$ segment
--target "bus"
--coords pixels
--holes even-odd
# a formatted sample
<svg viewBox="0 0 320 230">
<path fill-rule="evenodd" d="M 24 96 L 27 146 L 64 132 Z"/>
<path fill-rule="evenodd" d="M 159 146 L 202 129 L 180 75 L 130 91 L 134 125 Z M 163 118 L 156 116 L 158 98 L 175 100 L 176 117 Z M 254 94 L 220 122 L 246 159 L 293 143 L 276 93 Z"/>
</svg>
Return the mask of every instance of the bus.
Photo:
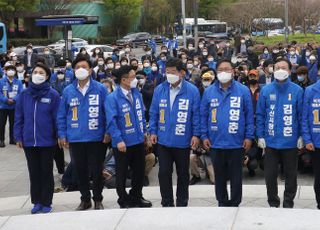
<svg viewBox="0 0 320 230">
<path fill-rule="evenodd" d="M 275 36 L 279 35 L 284 34 L 285 31 L 284 22 L 281 18 L 254 18 L 252 22 L 252 28 L 251 32 L 252 36 Z"/>
<path fill-rule="evenodd" d="M 7 33 L 5 24 L 0 22 L 0 53 L 3 54 L 1 53 L 6 53 L 7 51 Z"/>
<path fill-rule="evenodd" d="M 198 18 L 198 35 L 199 37 L 210 38 L 227 39 L 228 37 L 227 28 L 227 24 L 226 22 L 222 22 L 218 20 L 207 20 L 203 18 Z M 194 18 L 187 18 L 185 19 L 186 25 L 186 37 L 189 38 L 193 38 L 194 36 Z M 175 33 L 177 37 L 178 40 L 182 39 L 183 31 L 183 27 L 181 22 L 181 24 L 175 23 Z"/>
</svg>

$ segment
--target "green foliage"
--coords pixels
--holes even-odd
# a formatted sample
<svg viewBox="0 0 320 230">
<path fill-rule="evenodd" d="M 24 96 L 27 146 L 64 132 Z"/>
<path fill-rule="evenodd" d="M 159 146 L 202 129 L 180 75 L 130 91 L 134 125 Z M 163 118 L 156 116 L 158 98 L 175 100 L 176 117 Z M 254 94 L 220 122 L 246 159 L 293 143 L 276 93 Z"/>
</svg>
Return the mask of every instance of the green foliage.
<svg viewBox="0 0 320 230">
<path fill-rule="evenodd" d="M 13 12 L 25 10 L 30 10 L 35 8 L 33 7 L 39 3 L 39 0 L 0 0 L 0 11 L 3 12 Z"/>
<path fill-rule="evenodd" d="M 207 19 L 218 19 L 216 18 L 215 17 L 216 13 L 222 5 L 232 3 L 238 1 L 236 0 L 198 0 L 199 2 L 199 17 L 203 17 Z"/>
<path fill-rule="evenodd" d="M 117 35 L 118 37 L 127 33 L 129 29 L 135 21 L 135 19 L 139 17 L 142 4 L 142 0 L 104 0 L 105 5 L 111 20 L 111 27 L 113 31 L 111 31 L 113 35 Z"/>
<path fill-rule="evenodd" d="M 289 35 L 289 42 L 294 40 L 297 41 L 298 44 L 303 44 L 312 43 L 317 42 L 315 43 L 320 43 L 320 35 L 318 34 L 306 34 L 308 35 L 300 34 L 291 35 L 293 34 Z M 281 36 L 263 37 L 263 36 L 254 38 L 252 39 L 256 41 L 256 43 L 262 43 L 267 46 L 275 45 L 279 43 L 280 42 L 284 43 L 285 41 L 284 35 L 279 35 Z"/>
<path fill-rule="evenodd" d="M 25 46 L 30 43 L 36 45 L 45 46 L 53 43 L 57 41 L 58 40 L 47 39 L 40 38 L 36 39 L 10 39 L 8 40 L 8 44 L 12 44 L 15 47 Z"/>
</svg>

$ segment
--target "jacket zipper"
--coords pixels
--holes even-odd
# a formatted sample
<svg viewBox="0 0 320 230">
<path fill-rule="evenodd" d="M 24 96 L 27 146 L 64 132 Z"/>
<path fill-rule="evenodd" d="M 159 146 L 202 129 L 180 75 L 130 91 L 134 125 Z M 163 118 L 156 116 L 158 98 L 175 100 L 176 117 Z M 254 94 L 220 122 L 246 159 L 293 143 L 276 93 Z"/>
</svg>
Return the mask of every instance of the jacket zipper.
<svg viewBox="0 0 320 230">
<path fill-rule="evenodd" d="M 35 148 L 37 143 L 36 142 L 36 113 L 37 105 L 37 101 L 35 102 L 34 115 L 34 146 Z"/>
</svg>

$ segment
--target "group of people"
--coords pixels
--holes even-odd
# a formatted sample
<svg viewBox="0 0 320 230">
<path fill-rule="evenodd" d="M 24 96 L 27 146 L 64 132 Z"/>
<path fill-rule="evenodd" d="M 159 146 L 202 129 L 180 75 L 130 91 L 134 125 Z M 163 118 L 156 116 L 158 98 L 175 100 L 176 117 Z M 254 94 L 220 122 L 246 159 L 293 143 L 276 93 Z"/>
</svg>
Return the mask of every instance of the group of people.
<svg viewBox="0 0 320 230">
<path fill-rule="evenodd" d="M 210 181 L 215 184 L 215 191 L 219 206 L 239 206 L 242 198 L 242 169 L 245 164 L 253 176 L 259 164 L 264 170 L 269 206 L 280 207 L 277 185 L 278 171 L 284 172 L 285 186 L 283 208 L 293 208 L 297 187 L 298 156 L 307 155 L 311 157 L 314 170 L 317 207 L 320 208 L 320 149 L 319 93 L 320 89 L 318 61 L 320 50 L 310 43 L 302 49 L 295 42 L 286 47 L 281 44 L 271 47 L 265 47 L 261 55 L 257 54 L 251 42 L 245 38 L 241 38 L 239 45 L 232 46 L 230 41 L 219 45 L 213 40 L 207 41 L 201 40 L 196 50 L 192 42 L 185 48 L 179 48 L 163 44 L 157 57 L 156 51 L 149 46 L 144 47 L 145 54 L 138 60 L 128 44 L 121 55 L 117 48 L 111 57 L 105 59 L 98 47 L 91 56 L 83 48 L 74 60 L 62 60 L 57 63 L 58 68 L 52 68 L 42 59 L 35 60 L 33 64 L 28 45 L 25 58 L 27 65 L 19 61 L 14 62 L 10 53 L 3 67 L 3 76 L 0 80 L 0 147 L 4 147 L 4 133 L 7 116 L 10 124 L 10 143 L 24 149 L 28 166 L 31 185 L 31 200 L 34 205 L 30 213 L 47 213 L 52 211 L 52 200 L 54 188 L 53 171 L 53 161 L 56 161 L 59 173 L 64 174 L 63 148 L 68 148 L 71 156 L 70 166 L 74 172 L 78 189 L 81 194 L 81 201 L 76 210 L 86 210 L 92 207 L 92 199 L 95 209 L 103 209 L 103 175 L 115 176 L 115 184 L 120 208 L 141 207 L 151 207 L 152 203 L 144 198 L 142 190 L 147 174 L 155 163 L 155 157 L 147 157 L 147 145 L 151 146 L 159 164 L 159 179 L 162 207 L 188 206 L 189 196 L 189 184 L 196 184 L 200 179 L 200 165 L 204 165 Z M 172 176 L 174 164 L 177 172 L 177 190 L 174 198 Z M 111 151 L 112 155 L 106 164 L 108 170 L 104 169 L 105 153 Z M 125 183 L 129 175 L 131 179 L 131 190 L 127 192 Z M 228 180 L 231 185 L 231 195 L 227 191 Z M 20 65 L 25 73 L 21 78 L 20 73 Z M 190 181 L 190 166 L 192 177 Z"/>
</svg>

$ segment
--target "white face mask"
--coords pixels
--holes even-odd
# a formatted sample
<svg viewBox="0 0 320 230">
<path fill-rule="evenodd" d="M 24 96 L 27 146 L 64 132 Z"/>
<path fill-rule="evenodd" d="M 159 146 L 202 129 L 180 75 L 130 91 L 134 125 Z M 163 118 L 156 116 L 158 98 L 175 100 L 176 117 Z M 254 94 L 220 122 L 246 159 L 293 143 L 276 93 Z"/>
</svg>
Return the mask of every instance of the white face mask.
<svg viewBox="0 0 320 230">
<path fill-rule="evenodd" d="M 229 82 L 232 78 L 232 73 L 224 72 L 220 72 L 222 73 L 218 73 L 217 76 L 218 79 L 220 83 L 225 83 Z"/>
<path fill-rule="evenodd" d="M 45 55 L 49 55 L 51 53 L 49 51 L 45 51 L 44 53 Z"/>
<path fill-rule="evenodd" d="M 283 81 L 287 79 L 289 76 L 289 75 L 288 71 L 280 69 L 280 70 L 275 71 L 274 74 L 275 79 L 280 80 L 278 81 Z"/>
<path fill-rule="evenodd" d="M 21 73 L 22 71 L 23 73 L 24 69 L 22 66 L 18 66 L 20 67 L 17 67 L 17 72 Z"/>
<path fill-rule="evenodd" d="M 208 61 L 211 62 L 215 59 L 211 57 L 212 58 L 208 58 Z"/>
<path fill-rule="evenodd" d="M 199 65 L 199 62 L 198 61 L 194 61 L 194 65 L 197 66 Z"/>
<path fill-rule="evenodd" d="M 125 52 L 130 52 L 130 48 L 125 48 Z"/>
<path fill-rule="evenodd" d="M 203 55 L 206 56 L 208 55 L 208 52 L 203 52 Z"/>
<path fill-rule="evenodd" d="M 138 70 L 143 70 L 143 65 L 142 64 L 138 64 Z"/>
<path fill-rule="evenodd" d="M 205 46 L 203 44 L 199 44 L 199 48 L 203 49 L 202 48 Z"/>
<path fill-rule="evenodd" d="M 80 52 L 83 54 L 84 56 L 87 52 L 84 50 Z"/>
<path fill-rule="evenodd" d="M 100 52 L 100 50 L 98 49 L 94 51 L 96 52 L 94 53 L 99 54 Z"/>
<path fill-rule="evenodd" d="M 147 51 L 146 53 L 147 55 L 151 55 L 151 51 Z"/>
<path fill-rule="evenodd" d="M 153 70 L 154 72 L 158 70 L 159 69 L 155 66 L 152 66 L 151 70 L 152 68 L 152 72 Z"/>
<path fill-rule="evenodd" d="M 309 61 L 315 61 L 316 59 L 316 57 L 312 55 L 312 57 L 311 55 L 309 59 L 311 60 Z"/>
<path fill-rule="evenodd" d="M 245 44 L 245 40 L 241 40 L 242 45 L 244 42 Z"/>
<path fill-rule="evenodd" d="M 274 72 L 273 67 L 269 67 L 268 69 L 269 73 L 273 73 Z"/>
<path fill-rule="evenodd" d="M 309 51 L 307 51 L 306 54 L 307 57 L 311 55 L 311 52 Z"/>
<path fill-rule="evenodd" d="M 108 64 L 107 65 L 108 70 L 109 69 L 113 69 L 114 67 L 114 63 L 110 63 Z"/>
<path fill-rule="evenodd" d="M 146 68 L 150 67 L 150 63 L 145 63 L 142 65 Z"/>
<path fill-rule="evenodd" d="M 99 65 L 101 66 L 104 65 L 104 61 L 99 61 L 98 64 Z"/>
<path fill-rule="evenodd" d="M 28 49 L 27 51 L 28 53 L 32 53 L 32 49 Z"/>
<path fill-rule="evenodd" d="M 146 79 L 139 79 L 139 83 L 140 85 L 144 85 L 146 81 Z"/>
<path fill-rule="evenodd" d="M 161 57 L 162 62 L 163 61 L 166 61 L 166 57 Z"/>
<path fill-rule="evenodd" d="M 115 68 L 115 69 L 119 69 L 120 67 L 120 65 L 116 65 Z"/>
<path fill-rule="evenodd" d="M 138 82 L 137 78 L 134 78 L 130 83 L 130 88 L 136 88 Z"/>
<path fill-rule="evenodd" d="M 209 81 L 203 81 L 202 83 L 204 88 L 206 88 L 210 86 L 211 84 L 211 82 Z"/>
<path fill-rule="evenodd" d="M 66 66 L 66 68 L 71 68 L 72 64 L 71 63 L 67 63 Z"/>
<path fill-rule="evenodd" d="M 39 85 L 45 82 L 46 80 L 46 76 L 39 74 L 33 74 L 32 77 L 32 82 L 37 85 Z"/>
<path fill-rule="evenodd" d="M 295 51 L 290 51 L 290 53 L 293 57 L 296 53 Z"/>
<path fill-rule="evenodd" d="M 75 71 L 75 75 L 78 80 L 85 80 L 89 75 L 89 71 L 83 68 L 80 68 Z"/>
<path fill-rule="evenodd" d="M 264 54 L 269 54 L 269 52 L 270 51 L 266 50 L 265 49 Z"/>
<path fill-rule="evenodd" d="M 125 66 L 129 64 L 125 61 L 120 63 L 122 64 L 120 65 Z"/>
<path fill-rule="evenodd" d="M 166 74 L 167 80 L 170 84 L 174 84 L 179 81 L 179 76 L 178 75 L 170 74 Z"/>
<path fill-rule="evenodd" d="M 7 76 L 11 77 L 15 75 L 15 71 L 13 70 L 9 70 L 5 73 L 7 73 Z"/>
<path fill-rule="evenodd" d="M 187 69 L 192 69 L 193 68 L 193 64 L 187 64 Z"/>
<path fill-rule="evenodd" d="M 57 78 L 60 80 L 64 79 L 64 74 L 59 74 L 58 73 Z"/>
</svg>

